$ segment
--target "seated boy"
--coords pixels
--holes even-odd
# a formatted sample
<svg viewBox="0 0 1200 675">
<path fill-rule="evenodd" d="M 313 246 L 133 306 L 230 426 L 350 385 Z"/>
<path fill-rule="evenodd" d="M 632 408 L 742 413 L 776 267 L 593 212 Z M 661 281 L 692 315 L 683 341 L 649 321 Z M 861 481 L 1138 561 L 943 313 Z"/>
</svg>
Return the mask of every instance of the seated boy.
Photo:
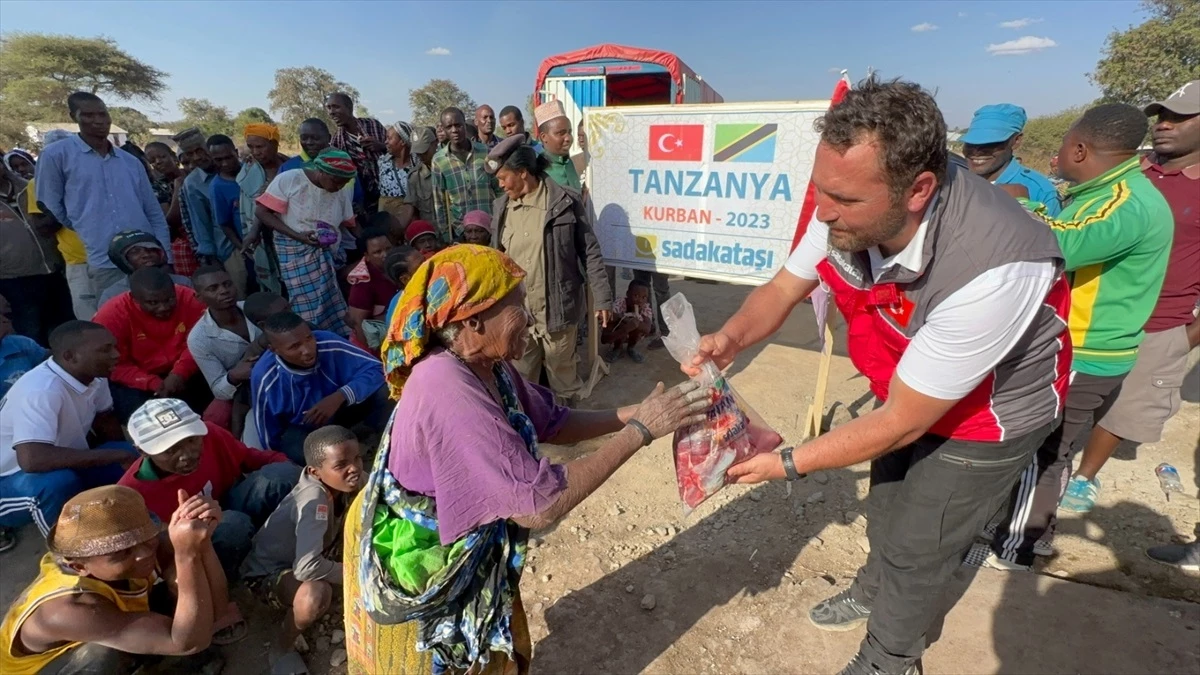
<svg viewBox="0 0 1200 675">
<path fill-rule="evenodd" d="M 109 258 L 118 269 L 125 273 L 126 277 L 104 289 L 100 289 L 97 307 L 101 307 L 111 299 L 131 289 L 129 275 L 140 269 L 151 267 L 167 269 L 167 257 L 162 245 L 153 234 L 138 230 L 126 230 L 117 233 L 111 241 L 108 252 Z M 172 279 L 176 285 L 192 287 L 191 280 L 184 276 L 171 274 Z"/>
<path fill-rule="evenodd" d="M 649 287 L 646 283 L 635 279 L 629 282 L 625 296 L 614 301 L 613 310 L 614 321 L 610 321 L 610 325 L 602 330 L 601 342 L 612 346 L 610 351 L 604 356 L 605 360 L 611 363 L 627 353 L 632 361 L 641 365 L 645 360 L 644 355 L 635 349 L 636 344 L 651 332 L 652 328 L 653 311 L 651 307 Z"/>
<path fill-rule="evenodd" d="M 236 438 L 240 438 L 244 429 L 244 421 L 249 409 L 248 383 L 255 358 L 245 357 L 250 345 L 261 332 L 244 312 L 243 303 L 237 301 L 237 290 L 230 274 L 222 266 L 208 265 L 200 268 L 193 276 L 194 288 L 198 298 L 208 308 L 190 332 L 187 339 L 188 348 L 216 399 L 204 412 L 203 418 L 231 430 Z M 243 396 L 238 395 L 239 390 L 247 390 Z"/>
<path fill-rule="evenodd" d="M 134 489 L 143 497 L 150 512 L 165 522 L 171 518 L 177 506 L 176 494 L 182 491 L 185 495 L 206 494 L 224 507 L 224 517 L 212 536 L 212 543 L 229 579 L 235 577 L 238 567 L 249 551 L 253 535 L 296 484 L 302 470 L 280 453 L 251 449 L 239 442 L 226 430 L 210 422 L 205 422 L 181 400 L 166 398 L 149 400 L 130 417 L 128 431 L 134 446 L 143 454 L 129 468 L 118 483 Z"/>
<path fill-rule="evenodd" d="M 330 423 L 351 427 L 362 422 L 380 430 L 390 408 L 380 361 L 334 333 L 312 329 L 295 313 L 285 312 L 269 317 L 262 325 L 271 349 L 257 361 L 252 374 L 251 385 L 255 426 L 264 448 L 281 451 L 297 463 L 303 463 L 303 442 L 310 431 Z"/>
<path fill-rule="evenodd" d="M 355 434 L 344 427 L 333 425 L 314 430 L 304 441 L 305 470 L 297 485 L 269 518 L 254 539 L 252 550 L 240 569 L 248 587 L 278 607 L 287 609 L 282 630 L 272 645 L 269 656 L 275 673 L 278 659 L 300 660 L 293 650 L 296 637 L 316 622 L 330 607 L 334 585 L 342 585 L 343 565 L 335 560 L 334 552 L 340 548 L 344 518 L 350 502 L 365 480 L 362 457 Z M 301 669 L 291 668 L 286 672 L 296 672 Z"/>
<path fill-rule="evenodd" d="M 9 608 L 0 627 L 0 673 L 11 675 L 77 673 L 129 674 L 156 655 L 187 655 L 207 649 L 213 637 L 216 608 L 228 607 L 227 583 L 210 539 L 222 515 L 219 507 L 204 495 L 177 498 L 178 506 L 163 537 L 161 525 L 153 521 L 139 493 L 126 487 L 112 485 L 84 491 L 67 502 L 47 541 L 50 552 L 42 556 L 37 577 Z M 160 578 L 167 580 L 172 599 L 150 591 Z"/>
<path fill-rule="evenodd" d="M 362 324 L 369 322 L 379 323 L 390 301 L 399 290 L 394 281 L 385 273 L 384 264 L 392 245 L 386 230 L 368 227 L 360 238 L 360 247 L 365 253 L 363 258 L 348 276 L 350 289 L 347 302 L 349 306 L 347 321 L 351 328 L 353 343 L 378 353 L 382 340 L 379 330 L 369 329 Z"/>
<path fill-rule="evenodd" d="M 115 409 L 119 418 L 124 421 L 143 403 L 153 397 L 183 398 L 196 410 L 203 411 L 213 396 L 187 346 L 188 334 L 207 310 L 191 289 L 176 285 L 165 271 L 156 267 L 138 269 L 130 276 L 130 291 L 117 296 L 100 308 L 94 319 L 116 337 L 120 358 L 112 374 L 110 385 Z"/>
</svg>

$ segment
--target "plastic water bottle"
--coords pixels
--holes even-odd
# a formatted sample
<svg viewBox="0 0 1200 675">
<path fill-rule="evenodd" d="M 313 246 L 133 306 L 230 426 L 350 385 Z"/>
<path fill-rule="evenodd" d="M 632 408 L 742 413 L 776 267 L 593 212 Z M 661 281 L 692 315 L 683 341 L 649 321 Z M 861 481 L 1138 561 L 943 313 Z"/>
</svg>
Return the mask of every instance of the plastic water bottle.
<svg viewBox="0 0 1200 675">
<path fill-rule="evenodd" d="M 1155 472 L 1165 496 L 1169 502 L 1171 492 L 1183 493 L 1184 491 L 1177 469 L 1168 463 L 1163 463 L 1156 467 Z"/>
</svg>

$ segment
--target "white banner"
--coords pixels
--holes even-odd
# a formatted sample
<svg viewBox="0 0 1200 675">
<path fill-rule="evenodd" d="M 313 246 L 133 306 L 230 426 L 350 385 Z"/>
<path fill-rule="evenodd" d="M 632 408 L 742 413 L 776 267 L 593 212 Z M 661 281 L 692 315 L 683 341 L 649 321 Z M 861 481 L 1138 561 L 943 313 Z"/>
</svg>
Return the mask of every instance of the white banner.
<svg viewBox="0 0 1200 675">
<path fill-rule="evenodd" d="M 590 155 L 589 187 L 596 214 L 595 231 L 609 265 L 752 285 L 765 283 L 782 267 L 790 253 L 804 203 L 819 135 L 812 124 L 827 111 L 829 101 L 589 108 L 585 113 Z"/>
</svg>

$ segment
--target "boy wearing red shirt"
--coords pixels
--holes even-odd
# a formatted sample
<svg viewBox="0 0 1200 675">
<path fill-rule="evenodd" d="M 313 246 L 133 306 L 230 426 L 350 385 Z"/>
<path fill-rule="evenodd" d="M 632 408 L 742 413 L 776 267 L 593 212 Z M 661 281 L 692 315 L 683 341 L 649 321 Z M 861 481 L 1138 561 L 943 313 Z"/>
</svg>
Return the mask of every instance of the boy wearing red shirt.
<svg viewBox="0 0 1200 675">
<path fill-rule="evenodd" d="M 212 537 L 214 547 L 228 578 L 234 579 L 238 568 L 250 549 L 253 536 L 299 480 L 301 469 L 281 453 L 251 449 L 237 440 L 225 429 L 204 421 L 180 399 L 162 398 L 148 401 L 136 410 L 129 420 L 128 431 L 132 441 L 142 456 L 132 464 L 118 483 L 135 489 L 141 494 L 149 511 L 163 522 L 169 521 L 178 504 L 178 491 L 183 490 L 188 496 L 203 493 L 221 504 L 224 514 Z"/>
<path fill-rule="evenodd" d="M 130 291 L 115 297 L 102 307 L 92 320 L 108 329 L 116 339 L 120 358 L 110 378 L 110 386 L 117 415 L 124 423 L 138 406 L 153 397 L 173 397 L 185 399 L 195 410 L 203 410 L 212 399 L 211 393 L 187 347 L 188 334 L 207 309 L 191 289 L 175 285 L 168 273 L 159 268 L 142 268 L 130 275 Z"/>
</svg>

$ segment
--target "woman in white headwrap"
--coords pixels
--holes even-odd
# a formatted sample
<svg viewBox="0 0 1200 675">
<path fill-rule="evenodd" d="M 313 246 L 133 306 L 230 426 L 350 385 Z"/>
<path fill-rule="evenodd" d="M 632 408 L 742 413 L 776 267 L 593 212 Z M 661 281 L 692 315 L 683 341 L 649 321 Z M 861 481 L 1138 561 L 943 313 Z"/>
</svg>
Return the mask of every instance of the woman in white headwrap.
<svg viewBox="0 0 1200 675">
<path fill-rule="evenodd" d="M 413 219 L 413 206 L 405 206 L 410 193 L 409 184 L 409 172 L 418 161 L 412 152 L 413 127 L 409 122 L 400 121 L 387 127 L 385 144 L 388 152 L 378 158 L 379 187 L 380 191 L 379 210 L 388 212 L 400 219 L 402 227 Z"/>
</svg>

